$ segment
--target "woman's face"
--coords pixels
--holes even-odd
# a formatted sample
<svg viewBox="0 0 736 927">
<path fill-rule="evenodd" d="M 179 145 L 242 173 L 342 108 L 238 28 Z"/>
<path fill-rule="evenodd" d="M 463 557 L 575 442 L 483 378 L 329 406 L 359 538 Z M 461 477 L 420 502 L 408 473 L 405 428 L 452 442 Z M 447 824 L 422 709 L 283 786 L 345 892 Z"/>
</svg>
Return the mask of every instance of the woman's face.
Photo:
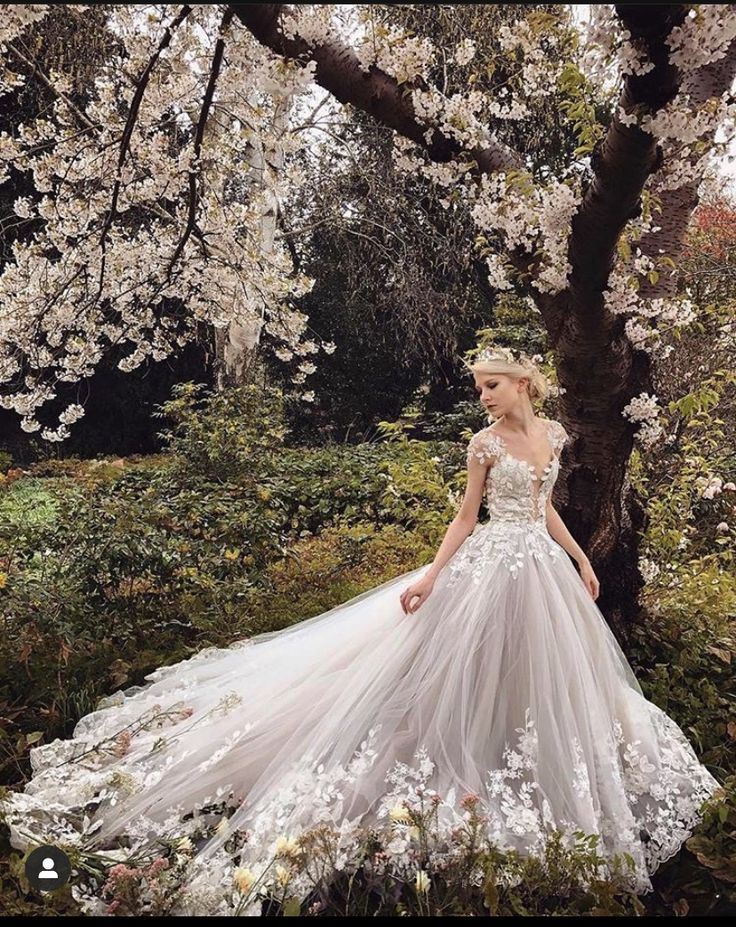
<svg viewBox="0 0 736 927">
<path fill-rule="evenodd" d="M 475 389 L 483 406 L 496 418 L 508 413 L 520 401 L 521 395 L 525 388 L 526 378 L 515 378 L 503 373 L 487 374 L 474 373 Z"/>
</svg>

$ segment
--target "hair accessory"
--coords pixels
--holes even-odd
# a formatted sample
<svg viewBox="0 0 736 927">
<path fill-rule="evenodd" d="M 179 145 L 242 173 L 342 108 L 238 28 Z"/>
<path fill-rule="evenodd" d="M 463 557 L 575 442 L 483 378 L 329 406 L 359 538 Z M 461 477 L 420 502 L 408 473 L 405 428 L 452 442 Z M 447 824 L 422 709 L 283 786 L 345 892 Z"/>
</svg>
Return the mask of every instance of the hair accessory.
<svg viewBox="0 0 736 927">
<path fill-rule="evenodd" d="M 512 364 L 517 364 L 525 368 L 531 369 L 535 367 L 534 361 L 524 352 L 519 352 L 516 356 L 510 348 L 500 347 L 486 347 L 475 358 L 475 363 L 487 362 L 497 360 L 503 361 Z"/>
<path fill-rule="evenodd" d="M 476 356 L 475 362 L 485 362 L 497 360 L 504 361 L 510 363 L 519 363 L 512 350 L 508 348 L 498 347 L 486 347 Z"/>
</svg>

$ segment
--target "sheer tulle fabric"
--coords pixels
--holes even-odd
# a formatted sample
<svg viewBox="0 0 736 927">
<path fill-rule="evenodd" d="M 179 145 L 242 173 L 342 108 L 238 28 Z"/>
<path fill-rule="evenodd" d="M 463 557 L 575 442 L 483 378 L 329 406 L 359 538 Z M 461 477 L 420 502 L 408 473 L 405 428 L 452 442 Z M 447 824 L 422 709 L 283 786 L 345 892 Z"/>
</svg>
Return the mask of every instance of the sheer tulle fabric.
<svg viewBox="0 0 736 927">
<path fill-rule="evenodd" d="M 337 607 L 284 630 L 261 635 L 153 672 L 144 686 L 119 692 L 78 723 L 71 739 L 37 747 L 32 753 L 34 777 L 6 808 L 13 844 L 21 849 L 59 831 L 51 816 L 60 815 L 66 830 L 91 847 L 114 846 L 117 836 L 141 841 L 211 796 L 234 792 L 240 802 L 227 830 L 247 829 L 249 836 L 237 864 L 255 866 L 268 857 L 278 836 L 296 834 L 320 821 L 386 823 L 387 812 L 422 783 L 444 798 L 440 811 L 449 828 L 461 819 L 460 799 L 468 792 L 480 796 L 492 840 L 525 853 L 541 853 L 551 828 L 598 834 L 603 855 L 630 852 L 636 864 L 630 887 L 646 893 L 654 870 L 677 851 L 700 818 L 700 806 L 720 785 L 697 758 L 680 727 L 644 696 L 626 658 L 567 555 L 547 532 L 539 511 L 557 476 L 557 458 L 536 493 L 528 465 L 507 456 L 487 429 L 471 441 L 469 455 L 491 445 L 495 453 L 487 481 L 490 520 L 469 537 L 439 575 L 428 601 L 414 614 L 404 615 L 398 595 L 428 569 L 421 567 L 374 588 Z M 225 832 L 198 849 L 191 879 L 214 883 L 232 876 L 233 860 L 224 853 Z M 119 732 L 131 724 L 125 754 L 91 761 L 82 754 L 92 744 Z M 552 422 L 551 447 L 559 451 L 567 436 Z M 168 711 L 163 727 L 135 723 Z M 98 808 L 84 820 L 84 804 L 102 798 Z"/>
</svg>

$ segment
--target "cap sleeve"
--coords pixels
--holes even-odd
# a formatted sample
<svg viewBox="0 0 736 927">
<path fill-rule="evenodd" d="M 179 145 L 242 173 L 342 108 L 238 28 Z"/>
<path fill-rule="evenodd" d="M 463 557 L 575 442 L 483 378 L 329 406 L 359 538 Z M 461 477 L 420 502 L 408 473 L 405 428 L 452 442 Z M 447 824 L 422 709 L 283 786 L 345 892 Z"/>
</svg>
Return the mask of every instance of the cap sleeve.
<svg viewBox="0 0 736 927">
<path fill-rule="evenodd" d="M 550 422 L 550 427 L 549 431 L 550 441 L 553 447 L 559 454 L 565 445 L 571 442 L 571 437 L 560 422 L 555 420 Z"/>
<path fill-rule="evenodd" d="M 497 435 L 485 430 L 481 430 L 473 435 L 469 442 L 467 449 L 467 462 L 469 465 L 473 459 L 486 466 L 492 463 L 495 457 L 500 455 L 502 447 Z"/>
</svg>

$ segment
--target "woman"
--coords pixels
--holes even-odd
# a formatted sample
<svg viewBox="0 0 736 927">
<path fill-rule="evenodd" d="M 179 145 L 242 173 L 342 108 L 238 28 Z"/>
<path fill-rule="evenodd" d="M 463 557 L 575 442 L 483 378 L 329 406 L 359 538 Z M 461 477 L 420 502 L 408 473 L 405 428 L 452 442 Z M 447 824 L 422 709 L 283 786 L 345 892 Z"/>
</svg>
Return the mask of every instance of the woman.
<svg viewBox="0 0 736 927">
<path fill-rule="evenodd" d="M 467 795 L 477 796 L 490 839 L 502 848 L 541 855 L 551 831 L 562 830 L 567 841 L 577 831 L 598 835 L 598 852 L 606 859 L 628 852 L 635 863 L 627 887 L 642 893 L 652 890 L 650 875 L 678 849 L 700 819 L 701 804 L 720 787 L 672 719 L 646 698 L 595 602 L 599 587 L 594 571 L 550 502 L 567 433 L 560 423 L 535 417 L 532 402 L 545 396 L 546 380 L 529 358 L 487 348 L 472 366 L 480 399 L 497 421 L 470 439 L 466 495 L 432 563 L 392 579 L 328 611 L 280 631 L 266 633 L 153 672 L 145 686 L 119 692 L 78 722 L 72 738 L 33 749 L 33 780 L 4 804 L 14 846 L 25 850 L 35 843 L 75 840 L 85 848 L 141 847 L 163 833 L 186 834 L 192 813 L 225 799 L 230 814 L 195 852 L 181 913 L 230 914 L 238 903 L 232 880 L 247 866 L 257 875 L 284 843 L 323 820 L 343 829 L 349 857 L 351 828 L 401 821 L 401 802 L 414 803 L 419 792 L 437 794 L 438 818 L 448 830 L 462 821 Z M 476 525 L 483 495 L 491 518 Z M 92 896 L 82 899 L 95 912 Z"/>
</svg>

